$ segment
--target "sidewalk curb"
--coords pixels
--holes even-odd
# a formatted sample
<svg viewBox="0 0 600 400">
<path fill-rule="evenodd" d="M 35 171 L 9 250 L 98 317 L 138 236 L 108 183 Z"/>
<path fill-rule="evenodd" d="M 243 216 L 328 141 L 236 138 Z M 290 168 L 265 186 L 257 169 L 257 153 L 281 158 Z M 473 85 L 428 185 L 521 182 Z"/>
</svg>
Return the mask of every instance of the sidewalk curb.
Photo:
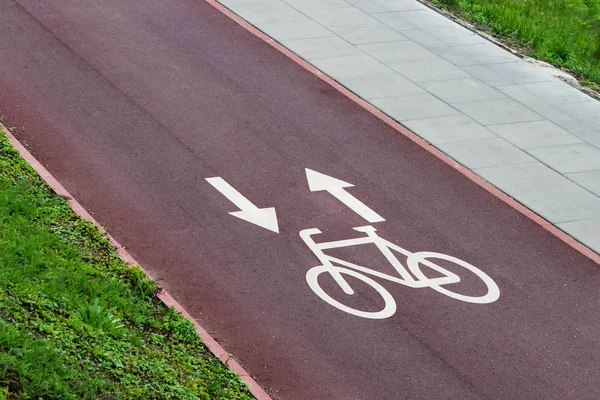
<svg viewBox="0 0 600 400">
<path fill-rule="evenodd" d="M 211 5 L 254 35 L 283 54 L 302 67 L 328 84 L 348 98 L 427 151 L 461 173 L 467 178 L 486 190 L 535 223 L 539 225 L 574 249 L 598 264 L 600 264 L 600 255 L 560 229 L 516 200 L 459 163 L 383 112 L 342 85 L 296 54 L 216 0 L 202 0 Z"/>
<path fill-rule="evenodd" d="M 122 261 L 131 266 L 135 265 L 141 268 L 147 278 L 153 280 L 152 276 L 103 228 L 70 194 L 58 181 L 11 133 L 5 126 L 0 123 L 0 130 L 4 132 L 11 144 L 40 176 L 52 189 L 56 194 L 66 199 L 69 205 L 78 216 L 96 225 L 100 231 L 108 239 Z M 195 327 L 203 343 L 209 350 L 215 356 L 230 370 L 238 374 L 241 380 L 247 385 L 250 392 L 257 400 L 273 400 L 265 391 L 239 363 L 228 354 L 225 350 L 167 291 L 161 289 L 157 296 L 166 307 L 173 307 L 187 319 L 191 321 Z"/>
</svg>

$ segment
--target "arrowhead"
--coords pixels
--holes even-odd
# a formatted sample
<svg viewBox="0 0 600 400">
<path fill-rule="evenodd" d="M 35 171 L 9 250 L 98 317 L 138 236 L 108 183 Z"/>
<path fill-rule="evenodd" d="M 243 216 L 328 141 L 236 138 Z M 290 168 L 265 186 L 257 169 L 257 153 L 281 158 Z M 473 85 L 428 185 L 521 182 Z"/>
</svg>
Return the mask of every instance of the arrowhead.
<svg viewBox="0 0 600 400">
<path fill-rule="evenodd" d="M 306 168 L 306 174 L 310 192 L 328 190 L 339 188 L 353 187 L 354 185 L 318 172 L 310 169 Z"/>
<path fill-rule="evenodd" d="M 238 211 L 234 212 L 230 212 L 229 214 L 241 219 L 277 233 L 279 233 L 278 223 L 275 208 L 271 208 L 255 209 Z"/>
</svg>

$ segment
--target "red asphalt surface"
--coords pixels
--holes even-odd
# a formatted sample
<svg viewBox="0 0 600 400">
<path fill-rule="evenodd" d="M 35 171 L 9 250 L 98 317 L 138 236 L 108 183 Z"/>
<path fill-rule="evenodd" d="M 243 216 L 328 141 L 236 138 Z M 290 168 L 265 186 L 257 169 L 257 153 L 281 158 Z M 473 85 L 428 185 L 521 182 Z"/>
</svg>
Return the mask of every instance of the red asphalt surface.
<svg viewBox="0 0 600 400">
<path fill-rule="evenodd" d="M 202 0 L 149 0 L 142 2 L 91 0 L 0 0 L 0 111 L 46 167 L 171 294 L 276 398 L 287 399 L 600 399 L 600 266 L 378 119 Z M 380 236 L 411 251 L 432 251 L 452 255 L 479 267 L 500 286 L 500 299 L 490 304 L 463 303 L 428 288 L 415 289 L 373 278 L 391 292 L 397 304 L 396 314 L 384 320 L 363 319 L 343 312 L 322 301 L 306 284 L 306 271 L 320 263 L 297 234 L 305 228 L 320 228 L 319 242 L 359 237 L 351 228 L 369 224 L 327 192 L 309 192 L 304 169 L 309 168 L 356 185 L 346 190 L 387 220 L 373 224 Z M 220 175 L 258 207 L 276 207 L 281 231 L 279 235 L 227 214 L 239 210 L 204 179 Z M 357 294 L 344 295 L 331 278 L 323 277 L 321 287 L 345 304 L 375 310 L 384 304 L 373 289 L 353 278 L 347 279 Z M 394 273 L 375 250 L 361 249 L 334 253 L 383 272 Z M 465 294 L 482 294 L 481 282 L 446 264 L 464 279 L 454 289 Z"/>
</svg>

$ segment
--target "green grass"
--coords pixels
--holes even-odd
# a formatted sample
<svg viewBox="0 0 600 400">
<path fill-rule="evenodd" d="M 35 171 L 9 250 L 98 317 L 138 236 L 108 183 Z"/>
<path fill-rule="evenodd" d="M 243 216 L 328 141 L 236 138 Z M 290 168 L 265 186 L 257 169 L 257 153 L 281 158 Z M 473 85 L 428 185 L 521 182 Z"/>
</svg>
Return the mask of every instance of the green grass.
<svg viewBox="0 0 600 400">
<path fill-rule="evenodd" d="M 192 324 L 172 309 L 167 309 L 155 297 L 155 284 L 144 277 L 140 269 L 127 267 L 116 255 L 108 242 L 92 224 L 77 217 L 62 198 L 54 194 L 51 190 L 10 145 L 4 134 L 0 132 L 0 399 L 251 399 L 243 382 L 207 351 L 197 335 Z"/>
<path fill-rule="evenodd" d="M 428 0 L 439 6 L 452 10 L 462 18 L 472 22 L 506 39 L 509 43 L 517 46 L 531 56 L 570 70 L 585 83 L 597 89 L 600 82 L 600 0 Z"/>
</svg>

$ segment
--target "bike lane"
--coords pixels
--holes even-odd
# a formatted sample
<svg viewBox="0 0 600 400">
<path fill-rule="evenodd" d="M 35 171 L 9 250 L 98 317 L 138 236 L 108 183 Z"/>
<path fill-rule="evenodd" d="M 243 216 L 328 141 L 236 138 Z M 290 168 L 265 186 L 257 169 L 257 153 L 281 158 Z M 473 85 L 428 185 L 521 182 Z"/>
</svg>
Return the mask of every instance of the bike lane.
<svg viewBox="0 0 600 400">
<path fill-rule="evenodd" d="M 199 1 L 149 1 L 142 4 L 123 4 L 113 0 L 51 3 L 1 0 L 0 12 L 0 110 L 32 146 L 35 154 L 128 250 L 264 385 L 282 399 L 497 398 L 597 398 L 600 282 L 597 265 L 252 35 L 207 4 Z M 298 234 L 305 229 L 319 229 L 317 244 L 366 236 L 352 228 L 372 225 L 379 236 L 410 252 L 429 251 L 450 255 L 478 267 L 499 286 L 499 300 L 485 305 L 460 301 L 428 288 L 412 288 L 372 276 L 394 299 L 397 311 L 387 319 L 373 320 L 346 313 L 321 300 L 306 282 L 307 271 L 321 263 Z M 347 296 L 332 278 L 321 274 L 318 285 L 337 301 L 358 309 L 376 311 L 385 306 L 379 293 L 359 279 L 344 277 L 356 294 Z M 392 275 L 398 275 L 374 245 L 331 250 L 330 255 Z M 487 289 L 480 279 L 449 263 L 438 264 L 461 277 L 455 291 L 472 296 L 483 296 Z M 352 185 L 308 186 L 306 167 Z M 252 209 L 275 207 L 278 224 L 275 230 L 272 215 Z M 217 177 L 229 185 L 214 185 L 205 179 Z M 439 273 L 423 270 L 427 276 L 440 278 Z M 246 209 L 245 215 L 227 214 Z"/>
</svg>

